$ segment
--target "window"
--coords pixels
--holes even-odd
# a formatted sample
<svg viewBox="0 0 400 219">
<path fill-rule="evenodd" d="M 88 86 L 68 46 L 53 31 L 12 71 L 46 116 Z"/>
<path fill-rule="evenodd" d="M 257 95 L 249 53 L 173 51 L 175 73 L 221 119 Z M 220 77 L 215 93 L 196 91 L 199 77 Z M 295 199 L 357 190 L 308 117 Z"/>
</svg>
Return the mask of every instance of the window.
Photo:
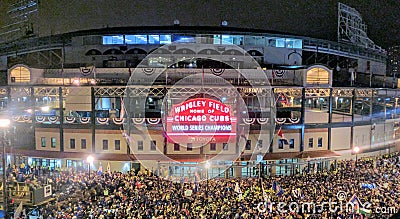
<svg viewBox="0 0 400 219">
<path fill-rule="evenodd" d="M 160 44 L 160 36 L 158 35 L 148 35 L 148 43 L 151 44 Z"/>
<path fill-rule="evenodd" d="M 187 151 L 192 151 L 193 150 L 193 146 L 192 143 L 187 143 Z"/>
<path fill-rule="evenodd" d="M 217 45 L 221 44 L 221 35 L 214 35 L 213 38 L 213 44 L 219 44 Z"/>
<path fill-rule="evenodd" d="M 278 149 L 283 149 L 284 147 L 284 139 L 279 139 L 278 142 Z"/>
<path fill-rule="evenodd" d="M 263 140 L 258 140 L 257 143 L 257 148 L 260 149 L 263 147 Z"/>
<path fill-rule="evenodd" d="M 308 140 L 309 144 L 308 142 L 309 148 L 313 148 L 313 138 L 309 138 Z"/>
<path fill-rule="evenodd" d="M 53 137 L 51 139 L 51 148 L 56 148 L 56 139 L 57 138 Z"/>
<path fill-rule="evenodd" d="M 244 39 L 244 44 L 247 45 L 257 45 L 264 46 L 265 44 L 265 40 L 264 36 L 245 36 Z"/>
<path fill-rule="evenodd" d="M 289 143 L 289 147 L 290 149 L 294 149 L 294 139 L 290 139 Z"/>
<path fill-rule="evenodd" d="M 228 150 L 228 143 L 222 143 L 222 146 L 223 150 Z"/>
<path fill-rule="evenodd" d="M 160 35 L 160 44 L 171 44 L 171 35 Z"/>
<path fill-rule="evenodd" d="M 251 150 L 251 140 L 247 140 L 246 142 L 245 149 L 246 150 Z"/>
<path fill-rule="evenodd" d="M 153 139 L 150 143 L 150 150 L 152 151 L 156 151 L 156 141 L 154 140 Z"/>
<path fill-rule="evenodd" d="M 148 35 L 148 44 L 171 44 L 171 35 Z"/>
<path fill-rule="evenodd" d="M 174 151 L 179 151 L 180 149 L 180 145 L 176 143 L 174 143 Z"/>
<path fill-rule="evenodd" d="M 301 49 L 302 47 L 302 40 L 294 39 L 285 39 L 285 47 L 288 48 L 296 48 Z"/>
<path fill-rule="evenodd" d="M 241 45 L 243 44 L 243 36 L 227 35 L 222 35 L 222 44 L 226 45 L 230 44 Z"/>
<path fill-rule="evenodd" d="M 181 35 L 177 34 L 179 35 L 173 35 L 173 41 L 179 43 L 194 43 L 195 41 L 195 36 L 189 35 Z"/>
<path fill-rule="evenodd" d="M 124 39 L 123 35 L 117 35 L 113 36 L 104 36 L 102 37 L 103 45 L 121 44 L 124 44 Z"/>
<path fill-rule="evenodd" d="M 139 141 L 137 142 L 138 144 L 138 151 L 143 151 L 143 141 Z"/>
<path fill-rule="evenodd" d="M 21 66 L 20 67 L 16 67 L 11 70 L 10 73 L 11 82 L 14 83 L 29 83 L 30 81 L 30 71 L 28 68 Z"/>
<path fill-rule="evenodd" d="M 147 44 L 147 35 L 125 35 L 125 43 L 128 44 Z"/>
<path fill-rule="evenodd" d="M 210 143 L 210 151 L 216 151 L 216 143 Z"/>
<path fill-rule="evenodd" d="M 286 47 L 285 46 L 285 39 L 283 38 L 278 38 L 276 39 L 276 43 L 275 47 L 282 48 Z"/>
<path fill-rule="evenodd" d="M 86 143 L 86 139 L 81 139 L 81 149 L 86 149 L 87 148 Z"/>
<path fill-rule="evenodd" d="M 46 137 L 41 137 L 41 145 L 42 147 L 46 147 Z"/>
<path fill-rule="evenodd" d="M 306 83 L 309 84 L 328 84 L 329 82 L 329 73 L 326 69 L 322 68 L 313 68 L 309 70 L 308 70 L 306 74 Z"/>
<path fill-rule="evenodd" d="M 75 149 L 75 139 L 70 139 L 70 149 Z"/>
<path fill-rule="evenodd" d="M 120 140 L 116 140 L 114 141 L 115 145 L 115 150 L 120 150 L 121 149 L 120 144 Z"/>
<path fill-rule="evenodd" d="M 103 141 L 103 150 L 108 150 L 108 140 L 106 139 L 104 140 Z"/>
<path fill-rule="evenodd" d="M 322 147 L 323 142 L 322 141 L 322 137 L 319 137 L 318 140 L 318 147 Z"/>
</svg>

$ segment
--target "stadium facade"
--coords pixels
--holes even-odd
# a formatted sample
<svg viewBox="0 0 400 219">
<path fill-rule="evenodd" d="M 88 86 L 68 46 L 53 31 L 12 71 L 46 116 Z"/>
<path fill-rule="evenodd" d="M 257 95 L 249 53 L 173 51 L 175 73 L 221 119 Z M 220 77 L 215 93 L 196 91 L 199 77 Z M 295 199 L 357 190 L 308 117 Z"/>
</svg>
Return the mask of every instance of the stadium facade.
<svg viewBox="0 0 400 219">
<path fill-rule="evenodd" d="M 392 87 L 398 83 L 386 75 L 386 51 L 375 47 L 362 47 L 346 42 L 335 42 L 301 36 L 224 26 L 216 27 L 187 27 L 176 24 L 172 26 L 132 28 L 127 27 L 80 31 L 45 37 L 25 38 L 0 45 L 0 69 L 4 86 L 0 90 L 0 98 L 3 114 L 13 120 L 7 136 L 7 163 L 12 164 L 24 163 L 55 168 L 87 168 L 86 157 L 92 154 L 96 159 L 93 169 L 104 168 L 125 171 L 142 166 L 171 175 L 181 176 L 189 173 L 211 159 L 210 176 L 249 176 L 258 174 L 260 166 L 265 174 L 290 174 L 306 170 L 329 169 L 337 158 L 354 156 L 353 149 L 358 146 L 363 154 L 385 153 L 399 149 L 399 91 Z M 216 110 L 207 114 L 203 110 Z M 203 119 L 202 113 L 210 116 Z M 263 164 L 255 167 L 259 160 Z"/>
</svg>

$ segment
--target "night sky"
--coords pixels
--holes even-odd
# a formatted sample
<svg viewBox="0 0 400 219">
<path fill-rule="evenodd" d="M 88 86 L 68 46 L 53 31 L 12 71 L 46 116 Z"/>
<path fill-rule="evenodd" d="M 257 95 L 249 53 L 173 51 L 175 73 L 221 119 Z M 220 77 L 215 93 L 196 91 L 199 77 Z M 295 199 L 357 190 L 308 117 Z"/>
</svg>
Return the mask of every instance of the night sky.
<svg viewBox="0 0 400 219">
<path fill-rule="evenodd" d="M 55 34 L 85 29 L 95 29 L 104 27 L 133 26 L 157 26 L 172 25 L 175 19 L 179 19 L 182 26 L 219 26 L 222 20 L 227 20 L 230 27 L 243 27 L 270 30 L 337 41 L 337 1 L 329 0 L 288 1 L 278 0 L 264 0 L 241 1 L 237 0 L 221 1 L 216 0 L 212 1 L 184 0 L 186 1 L 146 0 L 136 1 L 126 0 L 41 0 L 39 19 L 35 31 L 42 35 Z M 341 2 L 355 8 L 359 11 L 368 27 L 368 36 L 377 44 L 386 48 L 393 45 L 400 45 L 400 5 L 398 0 L 347 0 Z M 0 25 L 5 23 L 3 16 L 6 6 L 3 2 L 11 2 L 11 0 L 0 0 Z"/>
</svg>

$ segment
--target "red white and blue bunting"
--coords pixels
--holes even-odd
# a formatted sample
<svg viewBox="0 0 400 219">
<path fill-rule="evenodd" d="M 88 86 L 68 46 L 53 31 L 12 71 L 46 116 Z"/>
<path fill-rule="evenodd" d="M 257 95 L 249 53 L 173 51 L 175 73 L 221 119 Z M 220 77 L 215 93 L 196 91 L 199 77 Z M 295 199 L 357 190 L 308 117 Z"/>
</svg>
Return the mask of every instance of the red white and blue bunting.
<svg viewBox="0 0 400 219">
<path fill-rule="evenodd" d="M 41 123 L 45 121 L 45 117 L 43 116 L 36 116 L 36 122 Z"/>
<path fill-rule="evenodd" d="M 288 118 L 288 119 L 292 124 L 296 124 L 300 122 L 300 118 L 294 117 L 296 118 Z"/>
<path fill-rule="evenodd" d="M 114 124 L 119 125 L 123 124 L 125 120 L 124 118 L 113 118 L 113 120 Z"/>
<path fill-rule="evenodd" d="M 55 123 L 58 122 L 58 116 L 49 116 L 48 119 L 51 123 Z"/>
<path fill-rule="evenodd" d="M 143 68 L 142 70 L 146 75 L 150 75 L 154 73 L 155 71 L 155 69 L 153 68 Z"/>
<path fill-rule="evenodd" d="M 243 118 L 243 122 L 248 125 L 253 124 L 255 122 L 255 118 Z"/>
<path fill-rule="evenodd" d="M 25 122 L 29 123 L 32 122 L 31 117 L 29 116 L 13 116 L 11 117 L 13 121 L 18 122 Z"/>
<path fill-rule="evenodd" d="M 109 119 L 110 118 L 96 118 L 96 119 L 98 123 L 103 125 L 108 123 Z"/>
<path fill-rule="evenodd" d="M 262 125 L 263 125 L 269 122 L 269 118 L 257 118 L 257 122 Z"/>
<path fill-rule="evenodd" d="M 279 78 L 283 78 L 284 74 L 285 74 L 285 70 L 273 70 L 273 73 L 275 77 Z"/>
<path fill-rule="evenodd" d="M 83 76 L 88 76 L 94 72 L 95 70 L 95 66 L 91 65 L 93 66 L 81 67 L 80 66 L 80 71 Z"/>
<path fill-rule="evenodd" d="M 72 116 L 66 116 L 65 118 L 65 122 L 67 123 L 71 123 L 70 124 L 75 122 L 76 118 Z"/>
<path fill-rule="evenodd" d="M 286 122 L 286 118 L 275 118 L 275 122 L 278 124 L 284 124 Z"/>
<path fill-rule="evenodd" d="M 155 125 L 153 124 L 157 124 L 162 120 L 159 118 L 147 118 L 147 122 L 150 124 Z"/>
<path fill-rule="evenodd" d="M 140 125 L 138 124 L 143 124 L 144 122 L 144 118 L 132 118 L 132 122 L 135 124 Z"/>
<path fill-rule="evenodd" d="M 214 75 L 219 76 L 223 74 L 225 69 L 219 68 L 215 68 L 211 69 L 211 71 Z"/>
<path fill-rule="evenodd" d="M 90 122 L 90 117 L 82 117 L 81 116 L 80 121 L 82 124 L 86 124 Z"/>
<path fill-rule="evenodd" d="M 275 122 L 278 124 L 283 124 L 287 122 L 291 123 L 292 124 L 296 124 L 300 122 L 300 118 L 294 117 L 296 118 L 275 118 Z"/>
<path fill-rule="evenodd" d="M 149 124 L 153 125 L 158 124 L 161 122 L 161 118 L 132 118 L 132 122 L 137 125 L 143 124 L 145 121 Z M 121 123 L 122 125 L 123 120 Z"/>
</svg>

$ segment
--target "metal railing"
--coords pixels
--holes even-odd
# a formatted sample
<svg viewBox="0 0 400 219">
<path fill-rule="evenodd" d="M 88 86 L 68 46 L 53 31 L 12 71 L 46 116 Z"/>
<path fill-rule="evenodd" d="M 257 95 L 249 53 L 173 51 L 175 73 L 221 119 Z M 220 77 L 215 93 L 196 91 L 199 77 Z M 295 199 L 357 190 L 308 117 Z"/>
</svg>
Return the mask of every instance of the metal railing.
<svg viewBox="0 0 400 219">
<path fill-rule="evenodd" d="M 326 53 L 330 54 L 337 55 L 354 58 L 360 58 L 377 61 L 386 63 L 387 53 L 379 50 L 374 50 L 353 45 L 325 40 L 320 39 L 304 38 L 303 41 L 303 50 L 306 51 Z"/>
</svg>

